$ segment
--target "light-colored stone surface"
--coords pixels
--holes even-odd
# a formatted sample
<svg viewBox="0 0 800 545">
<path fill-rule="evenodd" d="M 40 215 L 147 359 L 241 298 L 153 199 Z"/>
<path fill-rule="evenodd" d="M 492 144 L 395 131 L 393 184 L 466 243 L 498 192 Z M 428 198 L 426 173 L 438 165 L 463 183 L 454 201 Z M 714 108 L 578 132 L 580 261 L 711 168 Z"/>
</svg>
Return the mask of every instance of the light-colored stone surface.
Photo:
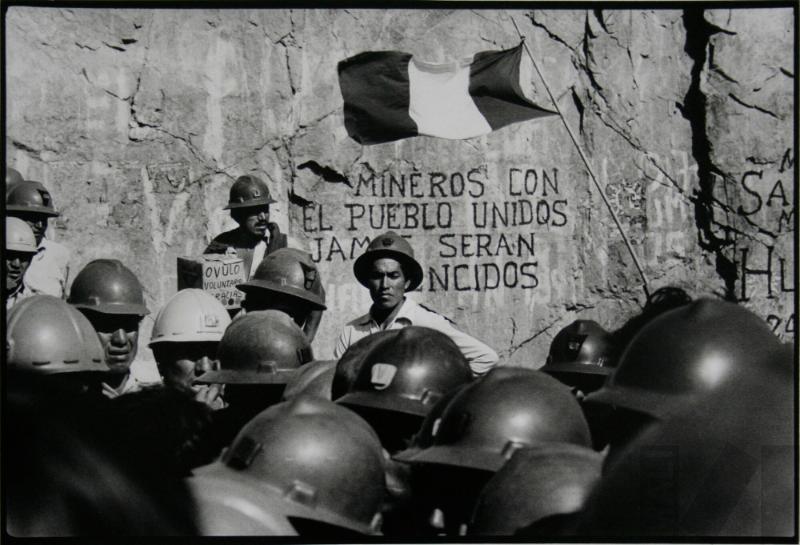
<svg viewBox="0 0 800 545">
<path fill-rule="evenodd" d="M 517 23 L 630 238 L 654 288 L 675 284 L 695 295 L 730 292 L 771 323 L 783 338 L 793 340 L 794 230 L 792 122 L 794 73 L 791 10 L 583 10 L 567 11 L 423 10 L 119 10 L 10 7 L 7 19 L 7 154 L 10 166 L 48 185 L 63 216 L 51 224 L 50 235 L 73 248 L 73 272 L 97 257 L 119 257 L 142 279 L 151 313 L 142 326 L 142 358 L 152 357 L 145 346 L 156 310 L 176 291 L 175 257 L 199 252 L 210 238 L 233 224 L 222 208 L 232 179 L 247 172 L 263 176 L 279 198 L 272 215 L 282 228 L 309 245 L 325 279 L 329 307 L 315 341 L 317 356 L 328 357 L 341 323 L 367 310 L 369 295 L 352 278 L 352 263 L 365 239 L 387 228 L 377 220 L 390 204 L 400 205 L 401 233 L 409 236 L 427 274 L 420 292 L 415 295 L 497 349 L 506 363 L 540 367 L 554 334 L 577 317 L 595 319 L 610 329 L 618 327 L 644 302 L 642 284 L 610 216 L 558 116 L 519 124 L 470 141 L 450 141 L 421 137 L 363 148 L 345 134 L 336 67 L 340 60 L 366 50 L 400 49 L 432 62 L 455 60 L 482 50 L 512 47 L 520 42 L 510 18 Z M 549 106 L 544 87 L 525 58 L 522 80 L 530 96 Z M 506 225 L 483 225 L 483 207 L 519 214 Z M 389 194 L 391 177 L 406 180 L 406 195 Z M 487 290 L 484 273 L 499 270 L 499 287 Z M 418 226 L 405 218 L 405 210 L 417 209 Z M 475 256 L 479 239 L 492 255 Z M 520 221 L 523 207 L 531 206 L 532 218 Z M 770 275 L 746 271 L 766 268 L 770 256 Z M 434 227 L 422 228 L 423 215 Z"/>
</svg>

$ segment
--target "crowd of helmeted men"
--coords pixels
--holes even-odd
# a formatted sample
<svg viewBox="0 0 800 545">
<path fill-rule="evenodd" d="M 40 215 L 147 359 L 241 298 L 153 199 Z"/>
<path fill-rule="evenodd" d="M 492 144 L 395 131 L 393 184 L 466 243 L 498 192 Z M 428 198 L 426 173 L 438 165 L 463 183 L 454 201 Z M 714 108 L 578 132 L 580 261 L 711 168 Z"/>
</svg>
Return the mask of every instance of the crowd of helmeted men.
<svg viewBox="0 0 800 545">
<path fill-rule="evenodd" d="M 368 313 L 345 325 L 332 360 L 315 359 L 312 343 L 326 308 L 323 282 L 308 253 L 293 247 L 269 219 L 270 193 L 257 176 L 241 176 L 231 187 L 228 207 L 240 228 L 217 237 L 206 251 L 241 256 L 249 271 L 242 311 L 235 315 L 208 292 L 192 288 L 177 291 L 156 313 L 149 343 L 162 381 L 146 384 L 132 370 L 142 318 L 149 313 L 139 278 L 114 258 L 90 260 L 68 284 L 69 250 L 45 238 L 48 219 L 59 215 L 45 186 L 7 168 L 5 271 L 6 325 L 3 488 L 7 531 L 14 536 L 298 536 L 308 540 L 457 539 L 467 536 L 510 536 L 519 540 L 698 538 L 796 538 L 795 471 L 795 345 L 781 342 L 762 319 L 739 304 L 669 286 L 651 292 L 636 315 L 618 317 L 619 328 L 612 331 L 581 315 L 550 339 L 547 360 L 514 367 L 444 317 L 404 296 L 419 284 L 421 269 L 407 240 L 391 232 L 377 236 L 354 264 L 355 278 L 370 291 L 373 304 Z"/>
</svg>

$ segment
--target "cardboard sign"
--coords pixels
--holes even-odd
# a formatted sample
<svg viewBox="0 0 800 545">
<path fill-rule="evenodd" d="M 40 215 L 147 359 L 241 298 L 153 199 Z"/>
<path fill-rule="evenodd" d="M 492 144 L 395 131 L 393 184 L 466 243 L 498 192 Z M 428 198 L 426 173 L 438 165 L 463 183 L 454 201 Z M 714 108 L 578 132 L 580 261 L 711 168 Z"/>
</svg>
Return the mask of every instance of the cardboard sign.
<svg viewBox="0 0 800 545">
<path fill-rule="evenodd" d="M 208 292 L 218 299 L 227 309 L 240 309 L 244 293 L 237 289 L 236 285 L 247 281 L 242 258 L 214 254 L 195 257 L 177 257 L 178 290 L 189 288 L 198 288 Z"/>
</svg>

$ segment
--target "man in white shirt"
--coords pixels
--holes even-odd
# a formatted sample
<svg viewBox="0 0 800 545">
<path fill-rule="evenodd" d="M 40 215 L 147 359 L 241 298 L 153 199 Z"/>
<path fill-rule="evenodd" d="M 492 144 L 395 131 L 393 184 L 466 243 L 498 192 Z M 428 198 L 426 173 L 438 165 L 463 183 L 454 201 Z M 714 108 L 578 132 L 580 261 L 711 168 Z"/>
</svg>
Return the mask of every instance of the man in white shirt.
<svg viewBox="0 0 800 545">
<path fill-rule="evenodd" d="M 32 294 L 46 294 L 64 298 L 69 272 L 68 266 L 70 253 L 66 247 L 45 237 L 49 219 L 61 215 L 55 210 L 50 193 L 39 181 L 24 180 L 7 187 L 6 196 L 7 216 L 21 219 L 29 225 L 34 234 L 37 245 L 37 250 L 24 277 L 25 288 Z"/>
<path fill-rule="evenodd" d="M 34 235 L 28 224 L 18 218 L 10 217 L 5 219 L 5 251 L 4 255 L 5 269 L 4 297 L 6 302 L 6 309 L 10 310 L 17 302 L 32 295 L 26 288 L 23 281 L 24 275 L 37 251 Z"/>
<path fill-rule="evenodd" d="M 337 340 L 334 351 L 334 358 L 339 359 L 351 344 L 373 333 L 384 330 L 397 329 L 412 325 L 432 328 L 449 336 L 455 343 L 468 361 L 473 375 L 481 375 L 489 371 L 498 361 L 497 353 L 484 343 L 461 331 L 446 317 L 406 297 L 404 293 L 415 290 L 421 283 L 423 276 L 422 267 L 416 260 L 410 244 L 396 233 L 389 231 L 375 238 L 364 253 L 354 262 L 354 273 L 359 282 L 369 289 L 373 304 L 368 313 L 348 323 Z"/>
</svg>

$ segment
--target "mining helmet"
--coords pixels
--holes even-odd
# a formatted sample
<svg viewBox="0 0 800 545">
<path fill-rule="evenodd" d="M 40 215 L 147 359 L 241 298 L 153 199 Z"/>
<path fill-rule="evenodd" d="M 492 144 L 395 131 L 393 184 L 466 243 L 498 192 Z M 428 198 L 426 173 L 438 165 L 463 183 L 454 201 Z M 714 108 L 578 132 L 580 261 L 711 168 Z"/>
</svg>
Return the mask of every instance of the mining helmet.
<svg viewBox="0 0 800 545">
<path fill-rule="evenodd" d="M 350 392 L 336 401 L 341 404 L 357 408 L 362 407 L 421 416 L 425 416 L 437 401 L 451 390 L 469 382 L 472 377 L 468 363 L 459 349 L 447 335 L 426 327 L 410 326 L 403 329 L 392 339 L 373 348 L 366 356 Z"/>
<path fill-rule="evenodd" d="M 781 345 L 762 319 L 738 304 L 708 299 L 700 299 L 688 304 L 664 313 L 647 324 L 630 342 L 621 356 L 618 366 L 601 389 L 587 396 L 584 402 L 599 403 L 621 407 L 661 418 L 689 402 L 700 393 L 713 391 L 728 382 L 736 381 L 749 372 L 768 371 L 777 367 L 770 355 Z"/>
<path fill-rule="evenodd" d="M 514 367 L 497 367 L 459 391 L 432 425 L 433 438 L 431 446 L 422 450 L 412 449 L 394 456 L 395 460 L 412 463 L 440 464 L 491 471 L 497 471 L 519 448 L 534 448 L 553 443 L 570 443 L 591 448 L 590 432 L 580 406 L 568 387 L 546 374 L 526 368 Z"/>
<path fill-rule="evenodd" d="M 189 288 L 177 292 L 161 309 L 156 316 L 151 336 L 150 347 L 161 343 L 174 342 L 216 342 L 220 341 L 226 328 L 231 322 L 230 316 L 223 305 L 212 295 L 202 290 L 194 288 Z"/>
<path fill-rule="evenodd" d="M 265 409 L 244 426 L 218 462 L 195 471 L 196 475 L 238 475 L 256 485 L 278 490 L 282 498 L 290 505 L 299 506 L 300 511 L 288 513 L 290 517 L 308 518 L 367 534 L 376 534 L 380 523 L 380 511 L 385 489 L 383 456 L 379 440 L 368 424 L 353 412 L 324 399 L 311 396 L 302 396 Z"/>
<path fill-rule="evenodd" d="M 367 286 L 370 265 L 376 260 L 382 258 L 392 258 L 400 262 L 405 275 L 411 283 L 406 291 L 413 291 L 421 284 L 423 277 L 422 267 L 415 258 L 413 248 L 407 240 L 393 231 L 388 231 L 373 239 L 364 253 L 355 260 L 353 268 L 356 278 L 362 285 Z"/>
<path fill-rule="evenodd" d="M 214 475 L 197 475 L 185 480 L 195 503 L 196 515 L 200 535 L 205 536 L 257 535 L 262 536 L 297 536 L 297 532 L 286 517 L 288 506 L 277 490 L 273 492 L 238 478 L 227 478 Z"/>
<path fill-rule="evenodd" d="M 291 248 L 281 248 L 267 255 L 258 266 L 252 277 L 247 281 L 235 287 L 246 294 L 250 292 L 263 290 L 292 296 L 311 304 L 312 308 L 320 310 L 326 310 L 324 291 L 317 267 L 306 252 Z"/>
<path fill-rule="evenodd" d="M 15 217 L 6 217 L 5 224 L 5 250 L 35 254 L 38 250 L 34 233 L 28 224 L 24 221 Z"/>
<path fill-rule="evenodd" d="M 52 199 L 50 194 L 43 184 L 37 181 L 24 180 L 12 185 L 7 185 L 6 190 L 6 212 L 32 212 L 41 214 L 52 217 L 56 217 L 60 215 L 54 207 Z"/>
<path fill-rule="evenodd" d="M 534 449 L 519 449 L 510 459 L 485 485 L 477 501 L 468 530 L 469 535 L 512 535 L 518 530 L 550 516 L 574 513 L 580 510 L 601 476 L 603 455 L 589 448 L 572 444 L 562 443 L 549 445 Z"/>
<path fill-rule="evenodd" d="M 335 372 L 336 360 L 316 360 L 303 365 L 299 368 L 296 374 L 287 385 L 283 393 L 283 399 L 286 400 L 292 399 L 301 395 L 312 395 L 326 399 L 331 401 L 331 386 Z"/>
<path fill-rule="evenodd" d="M 117 259 L 98 259 L 88 263 L 78 274 L 73 281 L 67 302 L 78 308 L 105 314 L 134 315 L 142 317 L 149 313 L 144 300 L 143 288 L 136 276 Z"/>
<path fill-rule="evenodd" d="M 335 400 L 350 392 L 359 374 L 362 365 L 369 352 L 377 345 L 395 337 L 399 334 L 400 329 L 390 329 L 376 332 L 360 339 L 349 346 L 338 361 L 331 386 L 331 399 Z"/>
<path fill-rule="evenodd" d="M 313 360 L 312 348 L 302 330 L 287 314 L 274 310 L 252 311 L 236 318 L 226 329 L 218 347 L 219 369 L 206 372 L 194 381 L 200 383 L 239 384 L 288 384 L 300 366 Z"/>
<path fill-rule="evenodd" d="M 271 196 L 268 188 L 265 182 L 258 177 L 251 175 L 244 175 L 237 178 L 231 188 L 230 191 L 228 204 L 222 209 L 232 209 L 267 205 L 277 202 Z"/>
<path fill-rule="evenodd" d="M 613 346 L 610 334 L 593 320 L 576 320 L 561 330 L 554 338 L 551 344 L 546 364 L 540 370 L 546 372 L 561 372 L 609 375 L 614 364 L 612 358 Z"/>
<path fill-rule="evenodd" d="M 772 541 L 776 538 L 796 536 L 797 507 L 795 498 L 797 413 L 795 408 L 793 370 L 788 366 L 778 373 L 753 373 L 727 382 L 713 392 L 699 394 L 696 400 L 660 421 L 634 440 L 605 471 L 600 483 L 585 505 L 577 527 L 578 536 L 628 536 L 647 541 L 649 536 L 684 536 L 695 540 L 710 537 L 744 537 Z"/>
<path fill-rule="evenodd" d="M 96 332 L 87 318 L 74 308 L 59 298 L 48 295 L 36 295 L 19 301 L 9 312 L 6 333 L 6 357 L 9 367 L 49 374 L 75 372 L 108 372 L 110 368 L 105 364 L 104 351 Z"/>
<path fill-rule="evenodd" d="M 5 182 L 7 190 L 13 185 L 24 181 L 24 179 L 20 172 L 10 167 L 6 167 L 5 176 Z"/>
</svg>

